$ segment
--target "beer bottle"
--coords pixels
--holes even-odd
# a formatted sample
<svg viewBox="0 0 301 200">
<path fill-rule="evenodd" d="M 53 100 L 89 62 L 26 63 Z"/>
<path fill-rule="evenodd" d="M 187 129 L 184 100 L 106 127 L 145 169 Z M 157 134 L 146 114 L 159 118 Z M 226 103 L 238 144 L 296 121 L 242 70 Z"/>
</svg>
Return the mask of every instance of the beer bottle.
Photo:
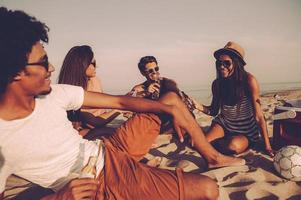
<svg viewBox="0 0 301 200">
<path fill-rule="evenodd" d="M 151 95 L 151 99 L 154 100 L 158 100 L 160 96 L 160 91 L 161 83 L 161 79 L 159 78 L 156 80 L 152 82 L 159 84 L 159 91 L 154 91 Z"/>
<path fill-rule="evenodd" d="M 91 156 L 90 155 L 89 160 L 87 164 L 81 171 L 79 178 L 94 178 L 92 179 L 96 178 L 96 169 L 97 157 L 95 156 Z"/>
</svg>

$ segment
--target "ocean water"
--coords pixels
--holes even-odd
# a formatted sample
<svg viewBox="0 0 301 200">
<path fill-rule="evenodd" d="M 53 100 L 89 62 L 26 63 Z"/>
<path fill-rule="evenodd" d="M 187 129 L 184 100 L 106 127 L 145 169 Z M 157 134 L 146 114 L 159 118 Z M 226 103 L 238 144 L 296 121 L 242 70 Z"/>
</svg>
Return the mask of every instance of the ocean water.
<svg viewBox="0 0 301 200">
<path fill-rule="evenodd" d="M 259 83 L 260 86 L 261 94 L 263 94 L 271 92 L 275 92 L 279 91 L 288 90 L 301 89 L 301 82 L 287 82 L 285 83 Z M 205 104 L 210 104 L 212 97 L 211 90 L 210 86 L 202 86 L 198 88 L 194 87 L 192 88 L 194 89 L 184 88 L 184 87 L 180 89 L 182 89 L 190 96 L 194 97 L 197 100 Z"/>
<path fill-rule="evenodd" d="M 194 98 L 200 102 L 207 105 L 211 103 L 212 96 L 211 91 L 211 85 L 195 85 L 191 86 L 180 86 L 180 89 L 184 91 L 185 93 Z M 301 82 L 288 82 L 284 83 L 259 83 L 261 92 L 261 94 L 272 92 L 287 90 L 301 89 Z M 118 90 L 114 90 L 116 91 L 107 91 L 108 93 L 113 94 L 124 94 L 129 91 Z"/>
</svg>

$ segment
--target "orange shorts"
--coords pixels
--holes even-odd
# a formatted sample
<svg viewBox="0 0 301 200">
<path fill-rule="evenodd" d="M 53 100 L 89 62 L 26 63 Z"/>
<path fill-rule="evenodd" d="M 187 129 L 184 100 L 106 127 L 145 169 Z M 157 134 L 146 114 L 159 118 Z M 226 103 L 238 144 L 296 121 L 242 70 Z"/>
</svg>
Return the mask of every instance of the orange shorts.
<svg viewBox="0 0 301 200">
<path fill-rule="evenodd" d="M 140 199 L 151 200 L 157 200 L 161 199 L 168 200 L 184 199 L 184 194 L 183 173 L 181 169 L 173 171 L 151 167 L 139 162 L 139 161 L 149 150 L 156 137 L 158 136 L 161 122 L 158 116 L 151 114 L 137 114 L 118 129 L 114 135 L 107 139 L 104 139 L 105 149 L 105 166 L 99 177 L 100 183 L 100 187 L 97 199 L 118 200 L 136 200 Z"/>
</svg>

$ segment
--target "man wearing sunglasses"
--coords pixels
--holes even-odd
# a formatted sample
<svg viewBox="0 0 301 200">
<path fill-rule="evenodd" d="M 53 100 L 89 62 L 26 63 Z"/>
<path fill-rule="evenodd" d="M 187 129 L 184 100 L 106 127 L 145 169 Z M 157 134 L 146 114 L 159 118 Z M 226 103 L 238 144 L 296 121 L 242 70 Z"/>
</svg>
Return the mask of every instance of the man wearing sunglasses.
<svg viewBox="0 0 301 200">
<path fill-rule="evenodd" d="M 160 76 L 159 67 L 156 58 L 153 56 L 146 56 L 141 58 L 138 64 L 138 67 L 140 72 L 146 79 L 146 81 L 135 86 L 132 89 L 128 94 L 133 96 L 142 97 L 154 100 L 158 100 L 160 95 L 160 93 L 162 93 L 164 89 L 163 85 L 169 84 L 169 86 L 174 92 L 178 92 L 178 89 L 175 82 L 174 81 Z"/>
<path fill-rule="evenodd" d="M 180 170 L 172 171 L 150 167 L 138 162 L 148 151 L 152 143 L 158 134 L 161 121 L 159 115 L 164 113 L 172 116 L 175 128 L 182 142 L 184 132 L 189 133 L 196 143 L 196 147 L 206 160 L 209 168 L 233 165 L 241 165 L 245 163 L 243 159 L 225 156 L 217 152 L 206 140 L 201 130 L 177 95 L 169 92 L 158 101 L 154 101 L 126 96 L 114 96 L 102 93 L 85 92 L 81 87 L 59 84 L 50 85 L 50 77 L 55 68 L 47 60 L 47 55 L 41 42 L 48 42 L 48 27 L 34 18 L 21 11 L 13 11 L 0 7 L 0 14 L 0 156 L 0 199 L 2 199 L 6 181 L 9 176 L 13 174 L 44 187 L 50 188 L 56 192 L 42 198 L 43 200 L 96 199 L 157 199 L 216 199 L 218 195 L 218 187 L 213 180 L 203 175 L 190 173 L 185 173 Z M 72 126 L 66 115 L 66 110 L 76 110 L 82 106 L 129 110 L 141 113 L 129 120 L 118 129 L 114 135 L 108 138 L 103 138 L 103 143 L 99 146 L 94 142 L 83 139 Z M 96 179 L 86 178 L 78 178 L 81 170 L 87 163 L 90 156 L 95 156 L 95 152 L 99 152 L 96 165 L 97 175 Z"/>
<path fill-rule="evenodd" d="M 146 79 L 146 81 L 135 86 L 132 89 L 128 94 L 132 96 L 141 97 L 154 100 L 158 100 L 160 96 L 164 95 L 168 92 L 173 92 L 179 95 L 179 96 L 186 105 L 190 112 L 193 114 L 193 110 L 195 109 L 194 104 L 191 98 L 178 88 L 177 83 L 173 80 L 165 77 L 161 77 L 159 70 L 158 62 L 154 56 L 145 56 L 140 59 L 138 64 L 138 68 L 140 72 Z"/>
</svg>

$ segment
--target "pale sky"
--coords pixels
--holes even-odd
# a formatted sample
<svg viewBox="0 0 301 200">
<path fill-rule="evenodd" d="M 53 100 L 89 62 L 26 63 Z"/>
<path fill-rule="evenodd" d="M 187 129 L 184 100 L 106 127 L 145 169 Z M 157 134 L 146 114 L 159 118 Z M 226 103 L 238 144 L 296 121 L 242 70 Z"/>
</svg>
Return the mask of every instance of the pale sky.
<svg viewBox="0 0 301 200">
<path fill-rule="evenodd" d="M 222 47 L 229 41 L 235 41 L 243 46 L 246 53 L 247 71 L 252 72 L 260 83 L 301 82 L 301 0 L 254 0 L 250 1 L 234 0 L 221 1 L 213 0 L 109 0 L 78 0 L 74 1 L 68 0 L 61 1 L 57 0 L 44 1 L 40 0 L 0 0 L 0 5 L 13 9 L 18 9 L 26 12 L 47 24 L 50 28 L 50 41 L 46 48 L 50 60 L 56 68 L 56 72 L 52 75 L 52 81 L 56 83 L 58 74 L 64 58 L 69 49 L 74 46 L 86 44 L 92 46 L 98 66 L 97 73 L 103 83 L 105 91 L 112 91 L 127 90 L 143 80 L 137 68 L 137 63 L 142 56 L 149 55 L 155 56 L 159 63 L 161 74 L 177 81 L 180 87 L 197 89 L 209 86 L 215 77 L 215 72 L 213 52 Z"/>
</svg>

